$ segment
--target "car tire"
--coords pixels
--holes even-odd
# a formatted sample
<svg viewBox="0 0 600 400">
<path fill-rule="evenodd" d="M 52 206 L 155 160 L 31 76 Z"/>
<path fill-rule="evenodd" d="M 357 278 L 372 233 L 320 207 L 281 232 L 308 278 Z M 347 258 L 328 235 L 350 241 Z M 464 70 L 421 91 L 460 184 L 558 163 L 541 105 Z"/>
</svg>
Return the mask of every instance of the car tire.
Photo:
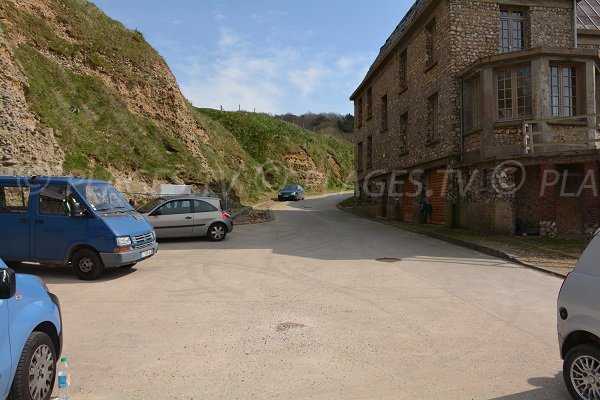
<svg viewBox="0 0 600 400">
<path fill-rule="evenodd" d="M 25 345 L 17 365 L 16 372 L 8 399 L 11 400 L 48 400 L 51 396 L 57 372 L 56 366 L 57 360 L 56 350 L 51 339 L 47 334 L 40 332 L 33 332 L 29 337 Z M 31 382 L 29 378 L 32 370 L 37 379 Z"/>
<path fill-rule="evenodd" d="M 212 241 L 216 242 L 224 240 L 227 234 L 227 228 L 225 224 L 221 223 L 214 223 L 209 227 L 207 237 L 208 237 L 210 241 Z"/>
<path fill-rule="evenodd" d="M 600 394 L 600 355 L 600 346 L 596 344 L 585 344 L 576 346 L 570 350 L 564 360 L 563 369 L 563 376 L 566 386 L 574 400 L 585 400 L 596 399 Z"/>
<path fill-rule="evenodd" d="M 94 251 L 90 249 L 81 249 L 75 253 L 72 259 L 72 267 L 75 274 L 82 280 L 95 280 L 104 272 L 104 265 L 99 255 Z"/>
<path fill-rule="evenodd" d="M 136 265 L 138 263 L 130 263 L 132 264 L 128 264 L 120 266 L 119 267 L 119 268 L 126 269 L 130 269 Z"/>
</svg>

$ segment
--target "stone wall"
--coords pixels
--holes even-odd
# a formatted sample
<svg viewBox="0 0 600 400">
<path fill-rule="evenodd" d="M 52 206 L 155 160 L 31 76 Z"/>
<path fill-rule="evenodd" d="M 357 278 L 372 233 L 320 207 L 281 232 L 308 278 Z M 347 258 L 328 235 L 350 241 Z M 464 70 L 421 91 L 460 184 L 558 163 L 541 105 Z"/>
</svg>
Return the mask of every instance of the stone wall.
<svg viewBox="0 0 600 400">
<path fill-rule="evenodd" d="M 480 150 L 481 146 L 481 134 L 480 130 L 475 132 L 469 133 L 468 135 L 464 136 L 463 143 L 463 148 L 465 152 L 477 151 Z"/>
<path fill-rule="evenodd" d="M 363 142 L 363 162 L 366 166 L 367 154 L 366 138 L 371 135 L 373 139 L 373 169 L 399 169 L 442 157 L 457 152 L 460 127 L 458 108 L 459 90 L 459 83 L 454 77 L 452 64 L 447 62 L 451 57 L 450 46 L 450 17 L 448 8 L 443 1 L 431 15 L 435 15 L 436 27 L 436 37 L 434 49 L 436 63 L 431 66 L 426 65 L 426 32 L 424 27 L 432 21 L 428 19 L 421 22 L 422 29 L 417 29 L 415 34 L 394 50 L 388 58 L 374 74 L 361 93 L 355 97 L 355 115 L 361 114 L 357 109 L 361 96 L 363 106 L 362 117 L 362 125 L 355 130 L 355 142 Z M 429 143 L 425 140 L 428 127 L 428 97 L 438 92 L 438 122 L 435 140 Z M 402 91 L 400 83 L 400 53 L 406 49 L 407 53 L 407 89 Z M 406 145 L 405 150 L 399 138 L 399 129 L 401 116 L 408 113 Z M 381 98 L 386 95 L 388 103 L 388 129 L 382 130 Z M 372 88 L 373 108 L 373 117 L 367 120 L 367 99 L 366 92 L 368 87 Z M 364 170 L 359 176 L 360 181 L 368 171 Z"/>
<path fill-rule="evenodd" d="M 529 26 L 531 31 L 529 39 L 530 41 L 530 47 L 549 47 L 574 48 L 573 24 L 574 22 L 573 17 L 572 2 L 570 8 L 548 7 L 541 7 L 537 6 L 529 8 Z"/>
<path fill-rule="evenodd" d="M 521 126 L 507 126 L 505 127 L 498 127 L 494 128 L 494 145 L 498 146 L 519 145 L 523 143 L 523 130 Z"/>
<path fill-rule="evenodd" d="M 494 55 L 498 53 L 500 32 L 499 21 L 499 5 L 494 3 L 464 0 L 452 0 L 449 5 L 451 17 L 452 27 L 451 32 L 452 36 L 451 43 L 451 59 L 456 72 L 462 70 L 481 58 Z"/>
<path fill-rule="evenodd" d="M 355 140 L 363 143 L 363 165 L 366 165 L 367 154 L 366 137 L 373 136 L 373 168 L 387 171 L 418 168 L 431 169 L 459 163 L 458 157 L 452 158 L 459 152 L 461 136 L 460 115 L 460 74 L 475 63 L 485 58 L 499 54 L 500 28 L 500 2 L 460 0 L 435 1 L 436 6 L 424 11 L 400 41 L 394 45 L 386 44 L 390 54 L 369 77 L 355 97 L 356 108 L 362 96 L 363 125 L 355 129 Z M 507 233 L 513 232 L 516 216 L 523 212 L 540 222 L 540 216 L 532 217 L 537 211 L 525 211 L 513 195 L 499 195 L 490 186 L 490 177 L 482 178 L 481 174 L 491 174 L 495 165 L 489 162 L 463 169 L 463 178 L 468 182 L 469 173 L 478 170 L 479 174 L 468 196 L 455 200 L 455 215 L 457 224 L 474 230 L 488 230 Z M 526 39 L 528 47 L 573 48 L 573 29 L 572 2 L 556 0 L 535 1 L 508 1 L 512 5 L 527 8 Z M 482 136 L 488 146 L 520 146 L 523 140 L 521 122 L 511 126 L 496 124 L 492 93 L 486 93 L 481 100 L 487 103 L 485 116 L 482 109 L 482 130 L 472 132 L 462 138 L 464 152 L 473 154 L 483 147 Z M 439 133 L 437 142 L 427 143 L 428 98 L 437 91 L 439 95 Z M 433 17 L 436 21 L 437 34 L 436 47 L 438 64 L 431 67 L 426 66 L 427 27 Z M 405 50 L 407 54 L 408 88 L 403 90 L 400 84 L 400 53 Z M 408 112 L 407 150 L 402 149 L 399 131 L 401 116 Z M 388 100 L 388 129 L 382 131 L 381 112 L 378 102 L 385 94 Z M 373 99 L 373 117 L 366 121 L 366 91 L 372 87 Z M 404 220 L 411 220 L 411 203 L 403 199 L 401 209 Z M 531 158 L 523 161 L 525 165 L 539 165 L 540 159 Z M 363 180 L 368 172 L 364 169 L 358 180 Z M 488 74 L 487 86 L 495 87 Z"/>
</svg>

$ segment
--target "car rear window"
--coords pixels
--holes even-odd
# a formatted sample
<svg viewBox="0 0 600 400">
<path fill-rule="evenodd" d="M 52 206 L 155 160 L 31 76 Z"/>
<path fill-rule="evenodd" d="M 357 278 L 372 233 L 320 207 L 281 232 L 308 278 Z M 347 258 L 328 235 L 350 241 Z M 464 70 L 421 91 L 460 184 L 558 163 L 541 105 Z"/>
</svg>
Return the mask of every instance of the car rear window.
<svg viewBox="0 0 600 400">
<path fill-rule="evenodd" d="M 210 204 L 204 201 L 198 200 L 194 200 L 194 212 L 209 212 L 218 211 L 217 208 Z"/>
</svg>

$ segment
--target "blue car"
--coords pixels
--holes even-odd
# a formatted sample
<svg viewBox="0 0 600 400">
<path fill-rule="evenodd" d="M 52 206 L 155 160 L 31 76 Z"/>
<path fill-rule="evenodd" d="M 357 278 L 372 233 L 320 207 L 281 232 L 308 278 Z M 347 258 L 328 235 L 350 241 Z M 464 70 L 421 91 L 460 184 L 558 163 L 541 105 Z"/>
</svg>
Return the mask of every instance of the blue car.
<svg viewBox="0 0 600 400">
<path fill-rule="evenodd" d="M 60 305 L 56 296 L 49 292 L 42 280 L 36 276 L 17 274 L 11 270 L 0 260 L 0 399 L 6 399 L 9 395 L 11 400 L 48 400 L 51 395 L 56 375 L 56 365 L 62 349 L 62 326 Z"/>
<path fill-rule="evenodd" d="M 91 280 L 98 278 L 106 267 L 131 267 L 138 262 L 154 255 L 158 248 L 154 230 L 144 217 L 134 210 L 116 189 L 104 181 L 64 177 L 35 177 L 0 177 L 0 258 L 7 262 L 31 261 L 54 265 L 71 265 L 74 272 L 80 279 Z"/>
</svg>

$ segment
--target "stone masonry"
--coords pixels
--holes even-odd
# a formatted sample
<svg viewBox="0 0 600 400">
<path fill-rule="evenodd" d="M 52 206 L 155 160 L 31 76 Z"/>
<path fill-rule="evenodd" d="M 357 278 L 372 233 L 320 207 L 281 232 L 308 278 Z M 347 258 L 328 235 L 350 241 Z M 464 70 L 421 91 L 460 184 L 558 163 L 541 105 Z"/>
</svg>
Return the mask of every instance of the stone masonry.
<svg viewBox="0 0 600 400">
<path fill-rule="evenodd" d="M 588 79 L 598 59 L 598 53 L 576 48 L 573 2 L 569 0 L 509 1 L 505 3 L 491 0 L 417 0 L 410 11 L 387 40 L 363 81 L 351 96 L 355 106 L 356 124 L 354 141 L 363 154 L 357 157 L 357 193 L 362 194 L 361 199 L 370 203 L 387 202 L 387 216 L 404 220 L 419 220 L 413 198 L 368 197 L 368 180 L 388 181 L 387 187 L 394 186 L 391 178 L 399 174 L 406 182 L 410 171 L 417 169 L 425 172 L 426 182 L 439 182 L 434 177 L 437 170 L 449 167 L 463 171 L 467 175 L 479 170 L 475 192 L 458 199 L 447 199 L 446 224 L 508 232 L 513 231 L 519 211 L 531 209 L 516 206 L 518 196 L 493 193 L 483 172 L 491 170 L 505 160 L 516 160 L 527 167 L 541 169 L 544 164 L 562 165 L 585 162 L 586 170 L 597 170 L 598 151 L 591 145 L 563 146 L 564 150 L 554 146 L 535 148 L 535 154 L 525 152 L 523 122 L 532 119 L 546 120 L 550 115 L 549 65 L 554 62 L 562 64 L 575 63 L 579 81 L 593 86 L 593 79 Z M 524 65 L 530 69 L 531 112 L 518 118 L 499 120 L 496 76 L 498 69 Z M 523 12 L 524 49 L 504 53 L 500 52 L 501 10 Z M 472 131 L 465 131 L 463 116 L 464 81 L 477 76 L 480 83 L 478 125 Z M 527 196 L 543 209 L 530 215 L 540 215 L 539 230 L 542 235 L 554 236 L 562 230 L 556 221 L 557 200 L 545 205 L 543 198 Z M 534 132 L 557 131 L 543 136 L 543 140 L 585 140 L 585 132 L 577 131 L 577 126 L 556 126 L 548 122 L 535 123 Z M 578 88 L 579 114 L 594 113 L 596 108 L 595 88 Z M 598 203 L 598 199 L 587 191 L 579 201 Z M 524 176 L 525 187 L 541 183 L 531 177 Z M 588 214 L 593 217 L 600 205 L 588 207 Z M 406 69 L 406 87 L 401 84 Z M 372 152 L 366 143 L 372 140 Z M 411 186 L 404 182 L 403 191 Z M 566 214 L 561 210 L 561 218 L 567 218 Z M 517 110 L 516 100 L 512 106 Z"/>
</svg>

